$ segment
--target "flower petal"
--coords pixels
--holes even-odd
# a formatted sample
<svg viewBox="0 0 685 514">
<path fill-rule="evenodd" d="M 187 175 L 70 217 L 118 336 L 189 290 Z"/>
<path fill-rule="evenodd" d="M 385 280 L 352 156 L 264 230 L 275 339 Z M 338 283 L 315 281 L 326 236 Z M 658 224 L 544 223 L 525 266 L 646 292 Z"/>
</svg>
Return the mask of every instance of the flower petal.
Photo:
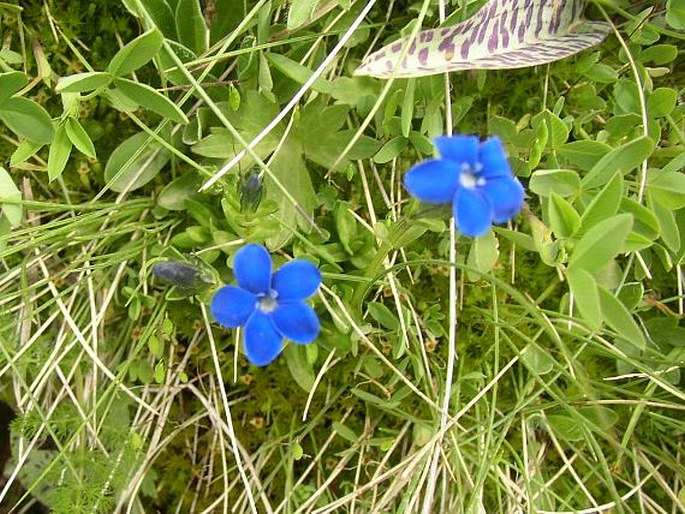
<svg viewBox="0 0 685 514">
<path fill-rule="evenodd" d="M 244 335 L 245 347 L 246 356 L 251 363 L 260 366 L 265 366 L 275 359 L 281 351 L 283 344 L 283 337 L 276 329 L 269 316 L 256 309 L 247 322 Z"/>
<path fill-rule="evenodd" d="M 456 228 L 463 234 L 473 237 L 481 236 L 489 230 L 492 220 L 492 209 L 488 201 L 481 193 L 479 189 L 475 189 L 461 188 L 455 196 L 453 206 Z"/>
<path fill-rule="evenodd" d="M 217 322 L 226 327 L 233 328 L 244 325 L 254 310 L 257 302 L 256 296 L 246 290 L 233 286 L 224 286 L 217 291 L 212 299 L 210 307 L 212 315 Z"/>
<path fill-rule="evenodd" d="M 431 203 L 448 203 L 452 201 L 458 184 L 459 168 L 453 161 L 445 160 L 429 159 L 418 164 L 409 169 L 404 176 L 404 182 L 405 186 L 411 195 L 424 202 Z"/>
<path fill-rule="evenodd" d="M 501 141 L 498 137 L 492 137 L 480 144 L 478 159 L 483 167 L 482 176 L 488 178 L 503 176 L 512 176 L 511 167 L 506 155 L 504 147 Z"/>
<path fill-rule="evenodd" d="M 321 282 L 321 274 L 318 268 L 311 262 L 301 259 L 296 259 L 285 264 L 273 275 L 271 287 L 278 293 L 277 298 L 279 302 L 285 300 L 301 300 L 307 298 L 315 293 Z"/>
<path fill-rule="evenodd" d="M 492 207 L 493 215 L 493 221 L 496 223 L 502 223 L 512 218 L 519 212 L 523 205 L 524 201 L 524 190 L 521 184 L 516 178 L 501 177 L 489 179 L 481 190 L 488 200 Z"/>
<path fill-rule="evenodd" d="M 272 262 L 269 253 L 263 246 L 256 244 L 248 244 L 237 251 L 234 261 L 234 273 L 239 285 L 243 288 L 255 294 L 265 294 L 270 291 L 271 273 Z"/>
<path fill-rule="evenodd" d="M 453 161 L 460 165 L 465 163 L 472 167 L 476 165 L 478 154 L 479 140 L 478 136 L 458 135 L 453 136 L 440 136 L 433 139 L 434 144 L 442 158 L 448 160 Z"/>
<path fill-rule="evenodd" d="M 295 302 L 281 303 L 277 309 L 271 315 L 274 323 L 279 332 L 288 339 L 301 344 L 312 342 L 318 335 L 320 328 L 318 317 L 313 309 L 307 304 L 300 301 Z"/>
</svg>

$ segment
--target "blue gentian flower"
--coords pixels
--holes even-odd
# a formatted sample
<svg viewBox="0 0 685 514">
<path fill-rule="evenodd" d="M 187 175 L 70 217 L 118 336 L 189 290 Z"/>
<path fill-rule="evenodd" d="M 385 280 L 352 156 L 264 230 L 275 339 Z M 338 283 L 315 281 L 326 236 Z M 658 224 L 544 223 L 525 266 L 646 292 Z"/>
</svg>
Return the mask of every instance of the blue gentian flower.
<svg viewBox="0 0 685 514">
<path fill-rule="evenodd" d="M 483 235 L 488 231 L 493 223 L 501 223 L 510 219 L 518 213 L 523 205 L 524 193 L 522 185 L 513 175 L 502 144 L 499 138 L 492 137 L 481 143 L 477 136 L 456 135 L 458 136 L 441 136 L 434 139 L 434 143 L 440 155 L 440 159 L 429 159 L 410 168 L 404 177 L 405 186 L 411 195 L 426 203 L 452 203 L 456 227 L 463 234 L 474 237 Z"/>
<path fill-rule="evenodd" d="M 221 325 L 231 328 L 244 326 L 245 351 L 249 362 L 261 367 L 274 360 L 281 351 L 284 337 L 298 344 L 310 343 L 317 337 L 320 329 L 318 317 L 312 308 L 304 300 L 316 292 L 321 282 L 321 274 L 315 265 L 305 260 L 296 259 L 285 264 L 273 274 L 271 257 L 263 246 L 249 243 L 236 252 L 234 263 L 234 273 L 239 286 L 228 285 L 221 288 L 216 292 L 211 302 L 211 314 Z"/>
</svg>

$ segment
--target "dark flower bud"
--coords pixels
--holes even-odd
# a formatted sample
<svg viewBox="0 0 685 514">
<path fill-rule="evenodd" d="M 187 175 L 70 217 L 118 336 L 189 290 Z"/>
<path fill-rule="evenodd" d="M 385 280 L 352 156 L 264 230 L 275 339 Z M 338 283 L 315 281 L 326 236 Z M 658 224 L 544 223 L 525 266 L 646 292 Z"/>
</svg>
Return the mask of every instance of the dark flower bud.
<svg viewBox="0 0 685 514">
<path fill-rule="evenodd" d="M 258 207 L 262 199 L 264 191 L 263 181 L 258 173 L 252 173 L 248 175 L 241 175 L 238 187 L 241 211 L 249 211 L 254 212 Z"/>
</svg>

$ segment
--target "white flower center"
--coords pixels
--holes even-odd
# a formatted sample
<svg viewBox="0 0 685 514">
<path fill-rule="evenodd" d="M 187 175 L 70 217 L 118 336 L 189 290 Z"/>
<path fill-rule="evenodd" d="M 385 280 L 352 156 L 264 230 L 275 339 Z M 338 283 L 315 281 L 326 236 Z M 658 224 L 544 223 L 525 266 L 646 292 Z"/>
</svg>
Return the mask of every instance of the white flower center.
<svg viewBox="0 0 685 514">
<path fill-rule="evenodd" d="M 459 176 L 459 181 L 461 186 L 467 189 L 472 189 L 484 186 L 486 182 L 485 178 L 478 176 L 483 166 L 478 162 L 473 169 L 468 163 L 463 163 L 461 166 L 462 170 Z"/>
<path fill-rule="evenodd" d="M 278 302 L 276 298 L 277 294 L 275 291 L 271 291 L 270 293 L 259 297 L 257 303 L 257 308 L 262 312 L 266 314 L 273 312 L 278 306 Z"/>
</svg>

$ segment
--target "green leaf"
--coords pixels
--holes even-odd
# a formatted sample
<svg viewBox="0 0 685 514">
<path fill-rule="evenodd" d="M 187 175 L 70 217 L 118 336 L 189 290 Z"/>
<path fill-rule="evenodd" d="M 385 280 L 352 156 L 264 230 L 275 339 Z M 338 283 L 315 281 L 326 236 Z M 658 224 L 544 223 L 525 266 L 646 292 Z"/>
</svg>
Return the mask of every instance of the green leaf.
<svg viewBox="0 0 685 514">
<path fill-rule="evenodd" d="M 546 418 L 549 424 L 558 435 L 560 437 L 568 441 L 580 441 L 585 437 L 582 428 L 582 424 L 580 424 L 573 418 L 566 415 L 556 414 L 550 414 L 546 416 Z"/>
<path fill-rule="evenodd" d="M 20 224 L 23 216 L 23 206 L 19 204 L 5 203 L 7 201 L 17 202 L 22 199 L 21 193 L 14 183 L 10 174 L 2 167 L 0 167 L 0 206 L 2 213 L 2 217 L 6 218 L 9 227 L 14 228 Z M 0 232 L 0 236 L 5 235 Z"/>
<path fill-rule="evenodd" d="M 47 166 L 49 181 L 54 180 L 61 175 L 65 168 L 72 149 L 72 144 L 69 138 L 64 124 L 60 124 L 56 130 L 54 138 L 50 147 Z"/>
<path fill-rule="evenodd" d="M 530 371 L 536 375 L 544 375 L 552 371 L 554 365 L 554 361 L 547 351 L 546 351 L 533 344 L 528 345 L 523 353 L 522 358 L 523 363 L 530 369 Z"/>
<path fill-rule="evenodd" d="M 639 203 L 635 199 L 624 197 L 621 198 L 620 211 L 632 214 L 634 219 L 633 230 L 638 233 L 652 240 L 656 238 L 659 234 L 659 225 L 657 217 L 650 209 Z"/>
<path fill-rule="evenodd" d="M 10 167 L 14 167 L 26 161 L 38 152 L 45 144 L 25 139 L 19 145 L 12 154 L 10 161 Z"/>
<path fill-rule="evenodd" d="M 576 166 L 580 169 L 586 171 L 590 169 L 605 155 L 611 150 L 610 146 L 602 142 L 586 140 L 574 141 L 560 146 L 557 150 L 557 155 L 564 159 L 570 164 Z"/>
<path fill-rule="evenodd" d="M 651 155 L 654 149 L 654 142 L 646 136 L 642 136 L 623 145 L 611 151 L 598 161 L 582 180 L 581 185 L 584 191 L 603 185 L 618 171 L 624 174 L 630 171 L 638 166 Z"/>
<path fill-rule="evenodd" d="M 73 117 L 69 117 L 65 124 L 66 132 L 72 144 L 82 153 L 91 158 L 96 158 L 95 149 L 91 140 L 85 130 L 77 119 Z"/>
<path fill-rule="evenodd" d="M 140 132 L 128 138 L 113 151 L 106 165 L 104 175 L 111 189 L 116 192 L 131 191 L 143 186 L 155 177 L 170 159 L 170 153 L 158 143 L 150 139 L 146 133 Z"/>
<path fill-rule="evenodd" d="M 146 13 L 150 16 L 155 26 L 169 39 L 174 41 L 178 39 L 173 12 L 169 4 L 166 0 L 138 0 L 145 8 Z"/>
<path fill-rule="evenodd" d="M 400 155 L 408 145 L 408 139 L 402 136 L 397 136 L 385 143 L 381 149 L 376 154 L 373 158 L 374 162 L 381 164 L 389 162 Z"/>
<path fill-rule="evenodd" d="M 553 231 L 559 238 L 567 238 L 573 235 L 579 229 L 581 222 L 580 216 L 569 202 L 556 193 L 552 193 L 548 206 L 549 210 L 549 220 Z"/>
<path fill-rule="evenodd" d="M 416 81 L 410 78 L 407 82 L 407 86 L 402 103 L 401 116 L 401 132 L 404 137 L 409 137 L 412 125 L 415 102 L 415 97 Z"/>
<path fill-rule="evenodd" d="M 579 268 L 569 268 L 566 275 L 569 285 L 570 292 L 573 294 L 574 300 L 580 314 L 592 330 L 598 330 L 602 321 L 602 316 L 596 279 L 586 270 Z"/>
<path fill-rule="evenodd" d="M 202 54 L 207 48 L 207 39 L 208 31 L 199 1 L 200 0 L 178 0 L 175 13 L 175 19 L 179 42 L 185 46 L 191 49 L 198 55 Z"/>
<path fill-rule="evenodd" d="M 308 169 L 303 161 L 299 146 L 286 141 L 281 147 L 274 157 L 270 167 L 273 174 L 298 203 L 303 212 L 311 217 L 315 203 L 315 195 Z M 307 232 L 311 231 L 311 225 L 300 215 L 298 210 L 274 183 L 268 174 L 265 178 L 266 197 L 275 201 L 279 205 L 278 216 L 281 223 L 281 229 L 277 235 L 267 239 L 267 246 L 272 250 L 278 249 L 284 245 L 292 238 L 294 230 L 299 226 L 303 231 Z"/>
<path fill-rule="evenodd" d="M 265 55 L 275 68 L 285 75 L 299 84 L 303 84 L 310 78 L 313 73 L 310 69 L 283 55 L 269 52 Z M 312 89 L 323 94 L 331 94 L 333 88 L 331 83 L 325 79 L 318 77 L 312 85 Z"/>
<path fill-rule="evenodd" d="M 341 244 L 345 250 L 349 255 L 353 255 L 354 251 L 352 247 L 352 244 L 357 235 L 357 222 L 354 216 L 349 211 L 351 207 L 347 202 L 340 201 L 337 205 L 334 216 L 336 231 Z"/>
<path fill-rule="evenodd" d="M 618 414 L 612 409 L 608 407 L 600 405 L 594 405 L 590 406 L 577 408 L 577 412 L 582 415 L 584 419 L 583 422 L 589 429 L 599 433 L 605 433 L 615 426 L 619 419 Z"/>
<path fill-rule="evenodd" d="M 571 170 L 555 169 L 549 170 L 539 170 L 533 173 L 529 182 L 529 190 L 539 196 L 548 197 L 555 193 L 562 197 L 573 196 L 579 192 L 581 181 L 577 172 Z"/>
<path fill-rule="evenodd" d="M 175 211 L 181 211 L 186 209 L 185 200 L 195 195 L 203 182 L 195 172 L 186 172 L 185 174 L 178 177 L 164 187 L 157 198 L 157 204 L 168 210 Z"/>
<path fill-rule="evenodd" d="M 359 442 L 359 438 L 357 434 L 351 429 L 345 425 L 339 422 L 335 421 L 332 424 L 334 431 L 341 437 L 351 443 L 356 444 Z"/>
<path fill-rule="evenodd" d="M 163 117 L 178 123 L 187 124 L 188 119 L 179 107 L 163 95 L 151 87 L 147 85 L 139 83 L 123 78 L 116 78 L 115 83 L 122 93 L 142 107 L 150 110 L 158 114 Z"/>
<path fill-rule="evenodd" d="M 648 114 L 653 117 L 662 117 L 671 114 L 676 105 L 677 97 L 677 92 L 673 88 L 661 87 L 650 93 L 647 99 L 647 106 Z"/>
<path fill-rule="evenodd" d="M 170 70 L 164 72 L 165 78 L 175 85 L 186 85 L 190 83 L 185 73 L 178 68 L 174 60 L 170 57 L 165 47 L 159 54 L 159 61 L 163 70 Z M 170 50 L 177 56 L 181 63 L 188 63 L 197 59 L 197 55 L 192 50 L 173 40 L 167 41 Z M 198 74 L 197 71 L 191 74 L 197 78 Z"/>
<path fill-rule="evenodd" d="M 656 65 L 663 65 L 672 62 L 677 58 L 678 52 L 678 47 L 670 44 L 658 44 L 644 48 L 637 58 L 641 63 L 650 62 Z"/>
<path fill-rule="evenodd" d="M 60 78 L 56 86 L 57 93 L 78 93 L 90 91 L 108 86 L 114 78 L 110 73 L 102 72 L 85 72 Z"/>
<path fill-rule="evenodd" d="M 471 281 L 475 281 L 480 280 L 481 274 L 485 274 L 493 269 L 497 261 L 499 254 L 499 243 L 493 231 L 489 230 L 486 234 L 475 238 L 472 243 L 467 260 L 467 265 L 480 271 L 482 273 L 475 273 L 467 271 L 467 278 Z"/>
<path fill-rule="evenodd" d="M 581 236 L 594 226 L 599 222 L 612 216 L 618 211 L 623 194 L 623 178 L 620 172 L 616 172 L 612 178 L 594 198 L 584 212 L 581 218 L 581 227 L 578 236 Z"/>
<path fill-rule="evenodd" d="M 381 303 L 377 302 L 369 302 L 367 306 L 370 316 L 387 330 L 396 331 L 400 329 L 400 323 L 397 317 L 388 307 Z"/>
<path fill-rule="evenodd" d="M 288 14 L 287 25 L 287 29 L 290 31 L 294 30 L 309 21 L 320 0 L 292 0 Z"/>
<path fill-rule="evenodd" d="M 506 2 L 488 0 L 471 18 L 450 27 L 451 31 L 446 36 L 444 27 L 419 32 L 414 42 L 407 36 L 384 47 L 367 57 L 356 71 L 355 75 L 368 75 L 380 78 L 396 77 L 401 78 L 425 76 L 452 71 L 472 69 L 507 69 L 533 66 L 559 60 L 600 43 L 610 30 L 609 25 L 601 22 L 589 22 L 580 18 L 581 12 L 574 1 L 564 0 L 545 2 L 518 3 L 514 8 Z M 399 59 L 403 49 L 406 53 L 403 61 Z M 502 27 L 501 34 L 496 30 L 498 26 Z M 406 52 L 411 44 L 413 52 Z"/>
<path fill-rule="evenodd" d="M 584 74 L 588 78 L 599 83 L 611 83 L 615 82 L 618 78 L 618 73 L 615 69 L 610 66 L 602 63 L 598 63 L 591 66 Z"/>
<path fill-rule="evenodd" d="M 149 350 L 152 355 L 158 359 L 162 358 L 164 354 L 164 342 L 157 337 L 153 333 L 149 338 L 147 342 Z"/>
<path fill-rule="evenodd" d="M 651 340 L 657 345 L 662 348 L 666 348 L 676 346 L 681 347 L 685 346 L 685 329 L 678 326 L 678 320 L 673 318 L 656 317 L 650 319 L 645 322 L 645 326 Z"/>
<path fill-rule="evenodd" d="M 654 200 L 669 209 L 676 210 L 685 207 L 685 173 L 681 172 L 664 172 L 663 170 L 650 172 L 648 176 L 648 183 L 647 188 Z"/>
<path fill-rule="evenodd" d="M 598 288 L 602 313 L 605 322 L 625 340 L 640 349 L 645 349 L 646 343 L 643 333 L 623 303 L 619 300 L 610 292 L 602 286 L 598 284 Z"/>
<path fill-rule="evenodd" d="M 666 22 L 672 27 L 678 30 L 685 30 L 685 8 L 679 0 L 668 0 L 666 6 Z"/>
<path fill-rule="evenodd" d="M 25 74 L 17 71 L 10 71 L 12 72 L 0 73 L 0 105 L 25 86 L 28 80 Z"/>
<path fill-rule="evenodd" d="M 11 231 L 12 227 L 9 221 L 6 216 L 0 215 L 0 252 L 6 249 L 8 240 L 4 236 L 8 235 Z"/>
<path fill-rule="evenodd" d="M 672 172 L 676 172 L 681 170 L 685 168 L 685 151 L 681 148 L 680 152 L 675 155 L 661 170 L 661 173 Z"/>
<path fill-rule="evenodd" d="M 599 272 L 605 266 L 621 251 L 633 223 L 632 216 L 628 214 L 619 214 L 595 224 L 577 243 L 569 260 L 569 268 L 580 268 L 593 273 Z"/>
<path fill-rule="evenodd" d="M 127 44 L 116 53 L 105 70 L 113 75 L 122 76 L 127 75 L 140 68 L 152 59 L 158 54 L 163 42 L 163 36 L 157 29 L 151 29 L 136 38 Z"/>
<path fill-rule="evenodd" d="M 300 388 L 306 392 L 310 392 L 315 382 L 315 376 L 311 366 L 307 361 L 306 354 L 306 347 L 303 345 L 287 343 L 283 351 L 287 365 L 291 375 Z"/>
<path fill-rule="evenodd" d="M 556 149 L 565 143 L 568 138 L 570 132 L 568 127 L 557 115 L 547 109 L 543 114 L 546 124 L 547 122 L 549 133 L 549 144 L 552 149 Z"/>
<path fill-rule="evenodd" d="M 38 104 L 25 98 L 19 97 L 14 97 L 6 100 L 0 107 L 0 119 L 16 134 L 38 143 L 48 144 L 54 136 L 54 130 L 50 116 L 45 109 Z"/>
<path fill-rule="evenodd" d="M 670 250 L 675 253 L 680 249 L 682 238 L 680 231 L 679 225 L 677 221 L 675 212 L 661 204 L 657 199 L 656 201 L 650 193 L 648 196 L 649 205 L 656 216 L 659 226 L 659 231 L 661 239 Z"/>
</svg>

